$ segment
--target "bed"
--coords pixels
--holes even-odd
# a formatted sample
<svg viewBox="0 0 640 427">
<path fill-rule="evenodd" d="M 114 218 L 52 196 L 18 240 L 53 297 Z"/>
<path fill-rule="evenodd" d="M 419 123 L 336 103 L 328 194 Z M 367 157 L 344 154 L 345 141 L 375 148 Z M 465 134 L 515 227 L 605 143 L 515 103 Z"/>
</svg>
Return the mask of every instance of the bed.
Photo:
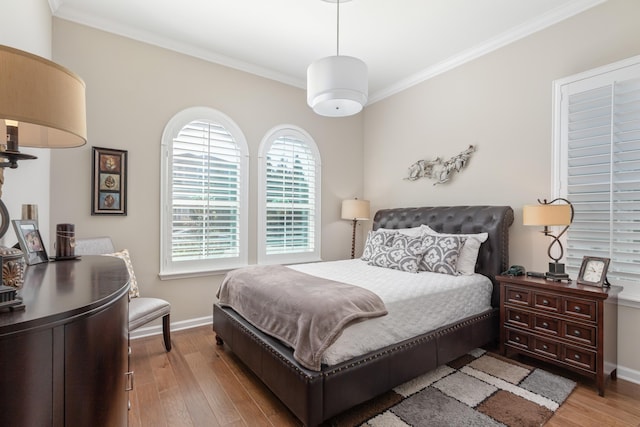
<svg viewBox="0 0 640 427">
<path fill-rule="evenodd" d="M 454 206 L 384 209 L 376 212 L 372 229 L 403 229 L 427 225 L 437 232 L 454 234 L 487 232 L 489 237 L 480 247 L 475 270 L 490 279 L 493 289 L 490 308 L 480 313 L 332 365 L 323 365 L 319 371 L 305 368 L 294 359 L 292 350 L 278 340 L 260 331 L 232 309 L 215 303 L 213 307 L 213 327 L 218 345 L 226 345 L 255 373 L 305 426 L 316 426 L 347 409 L 383 393 L 398 385 L 454 359 L 473 349 L 496 340 L 498 335 L 498 285 L 494 277 L 508 268 L 508 231 L 513 221 L 513 210 L 507 206 Z"/>
</svg>

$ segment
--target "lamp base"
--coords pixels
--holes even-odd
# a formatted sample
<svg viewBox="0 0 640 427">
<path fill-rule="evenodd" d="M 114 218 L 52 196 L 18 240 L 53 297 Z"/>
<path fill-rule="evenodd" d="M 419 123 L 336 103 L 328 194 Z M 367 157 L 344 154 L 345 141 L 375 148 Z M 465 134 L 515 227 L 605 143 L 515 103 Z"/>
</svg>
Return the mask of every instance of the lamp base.
<svg viewBox="0 0 640 427">
<path fill-rule="evenodd" d="M 557 282 L 564 281 L 571 282 L 571 279 L 570 279 L 568 274 L 564 273 L 556 273 L 548 272 L 546 273 L 545 274 L 545 279 L 552 281 L 559 281 Z"/>
<path fill-rule="evenodd" d="M 565 265 L 562 263 L 552 262 L 548 263 L 549 273 L 554 274 L 564 275 L 565 273 Z"/>
<path fill-rule="evenodd" d="M 562 263 L 553 262 L 549 264 L 549 271 L 545 273 L 545 278 L 548 280 L 557 281 L 561 281 L 565 280 L 569 282 L 571 281 L 568 274 L 565 271 L 565 265 Z"/>
</svg>

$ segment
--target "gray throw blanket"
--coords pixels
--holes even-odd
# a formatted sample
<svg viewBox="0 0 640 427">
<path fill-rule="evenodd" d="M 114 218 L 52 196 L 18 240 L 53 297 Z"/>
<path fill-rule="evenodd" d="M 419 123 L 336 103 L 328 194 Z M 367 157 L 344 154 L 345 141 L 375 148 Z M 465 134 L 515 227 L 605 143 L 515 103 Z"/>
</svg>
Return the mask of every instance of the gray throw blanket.
<svg viewBox="0 0 640 427">
<path fill-rule="evenodd" d="M 357 319 L 376 317 L 387 314 L 384 304 L 376 294 L 363 288 L 310 275 L 279 265 L 245 267 L 229 272 L 223 281 L 217 295 L 221 305 L 230 307 L 259 329 L 277 338 L 294 349 L 294 358 L 302 365 L 311 370 L 320 370 L 322 354 L 340 335 L 347 324 Z"/>
</svg>

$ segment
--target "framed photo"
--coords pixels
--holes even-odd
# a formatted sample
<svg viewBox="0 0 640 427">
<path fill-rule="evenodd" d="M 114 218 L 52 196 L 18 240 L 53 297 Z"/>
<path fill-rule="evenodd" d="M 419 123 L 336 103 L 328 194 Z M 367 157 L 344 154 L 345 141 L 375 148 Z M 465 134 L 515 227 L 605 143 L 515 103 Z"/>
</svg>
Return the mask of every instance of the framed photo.
<svg viewBox="0 0 640 427">
<path fill-rule="evenodd" d="M 97 147 L 92 147 L 93 152 L 92 201 L 92 215 L 127 215 L 127 151 L 121 150 Z"/>
<path fill-rule="evenodd" d="M 27 265 L 30 265 L 48 262 L 48 257 L 36 221 L 32 220 L 13 220 L 12 223 Z"/>
<path fill-rule="evenodd" d="M 577 279 L 577 284 L 602 287 L 608 287 L 610 285 L 607 279 L 607 273 L 610 261 L 609 258 L 594 257 L 584 256 Z"/>
</svg>

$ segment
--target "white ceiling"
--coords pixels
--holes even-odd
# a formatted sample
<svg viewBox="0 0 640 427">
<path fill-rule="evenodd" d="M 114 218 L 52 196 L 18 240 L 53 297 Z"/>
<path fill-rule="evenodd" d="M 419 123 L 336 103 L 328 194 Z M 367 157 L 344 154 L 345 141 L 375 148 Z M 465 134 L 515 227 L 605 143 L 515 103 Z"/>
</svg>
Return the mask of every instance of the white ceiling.
<svg viewBox="0 0 640 427">
<path fill-rule="evenodd" d="M 306 88 L 306 67 L 317 58 L 336 55 L 336 4 L 320 0 L 48 0 L 54 16 L 177 51 L 302 88 Z M 340 5 L 340 54 L 358 57 L 369 66 L 369 103 L 374 102 L 463 63 L 577 14 L 607 0 L 353 0 Z"/>
</svg>

